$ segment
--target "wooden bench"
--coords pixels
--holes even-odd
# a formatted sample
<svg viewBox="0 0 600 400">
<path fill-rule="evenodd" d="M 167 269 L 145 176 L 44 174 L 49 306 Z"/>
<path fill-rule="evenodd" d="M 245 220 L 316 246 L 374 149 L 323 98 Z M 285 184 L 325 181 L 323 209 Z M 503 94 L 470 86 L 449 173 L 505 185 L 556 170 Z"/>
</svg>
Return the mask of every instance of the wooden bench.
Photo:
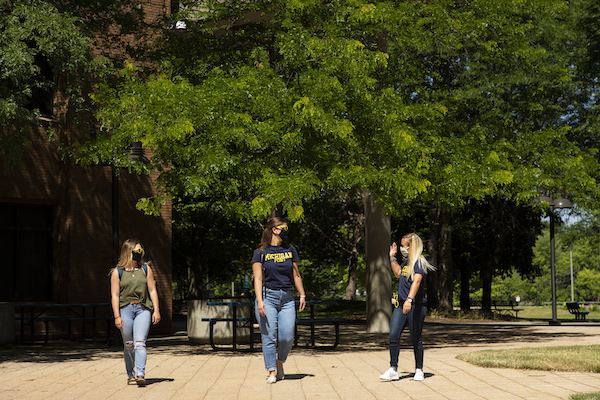
<svg viewBox="0 0 600 400">
<path fill-rule="evenodd" d="M 568 309 L 569 313 L 574 314 L 576 320 L 580 320 L 585 321 L 586 319 L 587 314 L 589 314 L 589 311 L 585 311 L 581 310 L 578 302 L 567 302 L 566 305 Z"/>
<path fill-rule="evenodd" d="M 507 313 L 512 317 L 512 312 L 514 312 L 515 316 L 513 317 L 518 318 L 518 312 L 524 310 L 521 308 L 515 308 L 515 302 L 510 301 L 509 304 L 498 304 L 495 302 L 493 303 L 494 305 L 495 310 L 502 313 L 502 312 L 506 312 Z M 498 308 L 501 307 L 510 307 L 510 309 L 506 308 Z"/>
<path fill-rule="evenodd" d="M 339 324 L 346 322 L 346 318 L 297 318 L 296 323 L 294 339 L 294 345 L 297 346 L 298 340 L 297 325 L 311 325 L 310 347 L 316 348 L 314 347 L 334 349 L 338 346 L 340 337 L 339 330 Z M 335 328 L 335 341 L 333 345 L 325 345 L 315 346 L 315 327 L 320 325 L 333 325 Z"/>
</svg>

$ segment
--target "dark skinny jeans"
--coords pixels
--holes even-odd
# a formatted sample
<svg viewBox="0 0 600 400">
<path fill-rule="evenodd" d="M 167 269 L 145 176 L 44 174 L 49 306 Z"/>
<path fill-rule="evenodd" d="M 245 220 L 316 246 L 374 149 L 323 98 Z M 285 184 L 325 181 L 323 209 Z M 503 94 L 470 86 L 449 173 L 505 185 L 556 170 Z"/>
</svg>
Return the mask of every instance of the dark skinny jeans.
<svg viewBox="0 0 600 400">
<path fill-rule="evenodd" d="M 400 302 L 400 307 L 394 308 L 390 324 L 390 332 L 389 336 L 390 340 L 389 348 L 390 352 L 390 366 L 397 369 L 400 347 L 399 342 L 401 334 L 408 323 L 414 352 L 416 368 L 423 369 L 423 356 L 424 350 L 421 335 L 427 308 L 425 304 L 413 304 L 408 314 L 402 313 L 402 306 L 403 302 Z"/>
</svg>

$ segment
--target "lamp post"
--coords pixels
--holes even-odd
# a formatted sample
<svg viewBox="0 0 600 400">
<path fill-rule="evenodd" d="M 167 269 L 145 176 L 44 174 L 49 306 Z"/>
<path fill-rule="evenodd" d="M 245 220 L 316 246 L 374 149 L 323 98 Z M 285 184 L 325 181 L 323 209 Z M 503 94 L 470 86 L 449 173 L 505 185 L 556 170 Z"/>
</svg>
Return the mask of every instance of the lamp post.
<svg viewBox="0 0 600 400">
<path fill-rule="evenodd" d="M 571 302 L 574 302 L 574 287 L 573 268 L 573 264 L 572 249 L 572 245 L 568 245 L 570 246 L 563 246 L 564 251 L 565 250 L 569 249 L 570 251 L 570 272 L 571 290 Z"/>
<path fill-rule="evenodd" d="M 561 325 L 561 322 L 557 318 L 556 281 L 555 254 L 554 224 L 554 208 L 572 208 L 573 204 L 568 199 L 561 197 L 555 199 L 547 195 L 542 195 L 540 199 L 550 205 L 550 242 L 551 264 L 551 276 L 552 298 L 552 320 L 548 323 L 551 325 Z"/>
</svg>

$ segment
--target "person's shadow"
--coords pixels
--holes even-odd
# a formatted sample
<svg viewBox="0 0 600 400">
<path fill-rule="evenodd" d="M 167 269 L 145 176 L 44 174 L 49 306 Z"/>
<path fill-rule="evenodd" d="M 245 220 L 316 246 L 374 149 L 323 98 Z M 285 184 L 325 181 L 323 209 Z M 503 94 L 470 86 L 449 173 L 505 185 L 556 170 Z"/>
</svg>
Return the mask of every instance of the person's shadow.
<svg viewBox="0 0 600 400">
<path fill-rule="evenodd" d="M 402 375 L 399 375 L 400 380 L 406 379 L 410 379 L 412 380 L 414 376 L 414 373 L 406 373 Z M 424 377 L 427 378 L 434 376 L 434 374 L 432 373 L 424 373 Z"/>
<path fill-rule="evenodd" d="M 175 380 L 172 378 L 149 378 L 147 379 L 146 380 L 146 386 L 158 383 L 165 382 L 171 382 Z"/>
<path fill-rule="evenodd" d="M 302 379 L 306 377 L 314 377 L 314 374 L 285 374 L 285 380 L 297 380 Z"/>
</svg>

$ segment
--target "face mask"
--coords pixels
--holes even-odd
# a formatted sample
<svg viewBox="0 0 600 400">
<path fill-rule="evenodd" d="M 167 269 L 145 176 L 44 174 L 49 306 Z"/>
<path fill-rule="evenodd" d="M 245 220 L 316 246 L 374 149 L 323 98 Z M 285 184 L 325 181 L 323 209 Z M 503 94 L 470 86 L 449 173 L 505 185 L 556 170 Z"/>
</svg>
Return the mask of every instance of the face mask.
<svg viewBox="0 0 600 400">
<path fill-rule="evenodd" d="M 281 230 L 279 234 L 280 238 L 284 241 L 286 241 L 288 238 L 288 231 L 286 230 Z"/>
<path fill-rule="evenodd" d="M 402 247 L 400 247 L 400 251 L 403 256 L 404 257 L 408 257 L 409 251 L 408 253 L 408 248 Z"/>
<path fill-rule="evenodd" d="M 132 259 L 137 262 L 140 263 L 142 258 L 142 253 L 137 251 L 132 251 Z"/>
</svg>

